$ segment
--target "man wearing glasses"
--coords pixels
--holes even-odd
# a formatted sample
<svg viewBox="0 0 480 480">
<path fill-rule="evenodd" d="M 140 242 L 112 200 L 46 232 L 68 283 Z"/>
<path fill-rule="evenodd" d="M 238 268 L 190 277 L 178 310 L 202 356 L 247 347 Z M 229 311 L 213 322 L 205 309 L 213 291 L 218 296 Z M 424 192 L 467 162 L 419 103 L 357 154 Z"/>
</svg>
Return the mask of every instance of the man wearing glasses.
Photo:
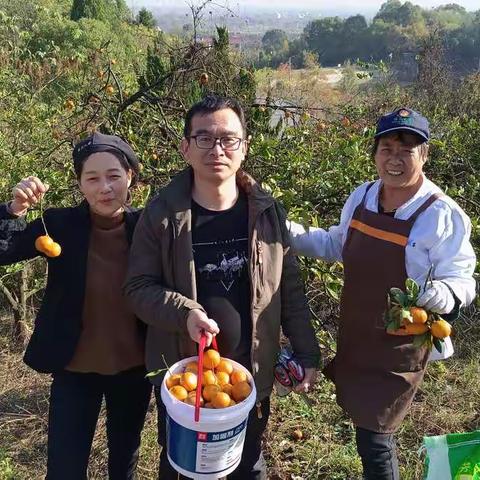
<svg viewBox="0 0 480 480">
<path fill-rule="evenodd" d="M 208 345 L 216 334 L 222 356 L 238 361 L 252 372 L 257 390 L 257 407 L 250 413 L 241 463 L 228 479 L 266 479 L 266 470 L 261 451 L 261 438 L 269 417 L 269 398 L 272 388 L 281 328 L 289 340 L 297 357 L 306 367 L 305 380 L 297 387 L 297 391 L 308 391 L 315 379 L 315 371 L 319 358 L 319 350 L 309 314 L 297 264 L 289 249 L 284 213 L 272 197 L 262 190 L 252 178 L 240 169 L 248 148 L 245 117 L 241 106 L 233 99 L 210 96 L 191 107 L 185 118 L 184 137 L 179 148 L 190 167 L 174 178 L 145 209 L 137 225 L 132 245 L 129 271 L 125 291 L 136 313 L 148 326 L 146 356 L 147 367 L 149 371 L 165 368 L 163 357 L 168 365 L 197 354 L 196 345 L 203 333 L 207 334 Z M 158 385 L 156 395 L 158 408 L 159 444 L 165 446 L 165 414 Z M 177 478 L 177 474 L 168 463 L 166 452 L 162 449 L 159 474 L 160 479 Z M 161 378 L 155 377 L 154 383 L 160 385 Z"/>
</svg>

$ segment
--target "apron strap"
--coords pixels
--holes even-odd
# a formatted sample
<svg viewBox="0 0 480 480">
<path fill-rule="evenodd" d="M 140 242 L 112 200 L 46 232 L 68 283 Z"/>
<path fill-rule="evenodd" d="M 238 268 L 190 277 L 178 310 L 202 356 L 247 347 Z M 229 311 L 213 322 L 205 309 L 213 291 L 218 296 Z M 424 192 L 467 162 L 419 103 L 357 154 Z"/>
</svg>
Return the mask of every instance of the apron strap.
<svg viewBox="0 0 480 480">
<path fill-rule="evenodd" d="M 423 212 L 433 203 L 439 198 L 443 196 L 445 194 L 441 193 L 435 193 L 430 196 L 409 218 L 408 221 L 415 222 L 418 216 Z"/>
<path fill-rule="evenodd" d="M 373 185 L 374 185 L 375 181 L 371 181 L 367 186 L 364 195 L 360 204 L 358 205 L 362 208 L 364 208 L 365 207 L 366 199 L 368 192 Z"/>
</svg>

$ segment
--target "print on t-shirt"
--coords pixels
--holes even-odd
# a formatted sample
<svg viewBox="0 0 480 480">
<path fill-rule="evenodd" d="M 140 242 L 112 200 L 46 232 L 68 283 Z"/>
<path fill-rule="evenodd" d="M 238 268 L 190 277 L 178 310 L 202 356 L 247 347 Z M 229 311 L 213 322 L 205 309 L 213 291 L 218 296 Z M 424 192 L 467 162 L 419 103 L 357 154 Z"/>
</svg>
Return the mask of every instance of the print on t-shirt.
<svg viewBox="0 0 480 480">
<path fill-rule="evenodd" d="M 224 289 L 228 292 L 236 281 L 241 277 L 248 262 L 247 253 L 245 249 L 248 238 L 243 238 L 239 239 L 233 239 L 229 241 L 209 242 L 198 244 L 193 244 L 193 249 L 205 247 L 216 253 L 216 260 L 213 264 L 211 258 L 209 263 L 197 266 L 198 271 L 203 281 L 207 281 L 220 282 Z"/>
</svg>

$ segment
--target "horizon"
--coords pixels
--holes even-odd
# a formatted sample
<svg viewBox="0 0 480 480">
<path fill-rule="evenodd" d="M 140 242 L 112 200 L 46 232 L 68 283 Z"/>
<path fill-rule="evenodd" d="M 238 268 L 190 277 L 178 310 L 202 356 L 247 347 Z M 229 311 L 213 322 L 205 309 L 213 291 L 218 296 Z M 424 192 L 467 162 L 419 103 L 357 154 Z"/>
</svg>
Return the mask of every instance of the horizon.
<svg viewBox="0 0 480 480">
<path fill-rule="evenodd" d="M 333 7 L 330 2 L 322 2 L 318 0 L 297 0 L 293 9 L 290 0 L 277 0 L 273 7 L 271 1 L 267 0 L 239 0 L 232 2 L 226 1 L 225 5 L 234 10 L 249 8 L 257 10 L 284 11 L 311 11 L 319 13 L 324 16 L 345 15 L 352 15 L 361 14 L 366 16 L 375 14 L 380 8 L 385 1 L 379 0 L 364 0 L 359 4 L 358 0 L 337 0 Z M 188 9 L 188 2 L 175 0 L 127 0 L 128 6 L 135 12 L 144 7 L 157 11 L 163 8 L 167 8 L 171 10 L 184 10 Z M 413 0 L 412 3 L 426 9 L 435 8 L 439 6 L 454 3 L 463 7 L 468 11 L 475 11 L 480 10 L 480 6 L 477 0 L 461 0 L 452 2 L 437 0 Z"/>
</svg>

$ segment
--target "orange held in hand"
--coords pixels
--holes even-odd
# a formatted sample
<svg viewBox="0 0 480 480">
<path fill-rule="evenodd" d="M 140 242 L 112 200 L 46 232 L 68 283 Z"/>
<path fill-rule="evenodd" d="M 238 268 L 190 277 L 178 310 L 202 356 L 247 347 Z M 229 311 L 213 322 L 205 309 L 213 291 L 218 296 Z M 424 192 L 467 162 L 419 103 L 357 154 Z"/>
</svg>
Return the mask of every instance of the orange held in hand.
<svg viewBox="0 0 480 480">
<path fill-rule="evenodd" d="M 450 324 L 446 321 L 442 319 L 433 322 L 431 326 L 431 332 L 433 336 L 439 339 L 443 339 L 451 335 L 451 331 L 452 329 Z"/>
<path fill-rule="evenodd" d="M 428 319 L 428 315 L 426 311 L 423 308 L 419 307 L 411 307 L 409 310 L 412 317 L 412 320 L 414 324 L 422 324 L 426 323 Z"/>
<path fill-rule="evenodd" d="M 61 247 L 58 243 L 54 242 L 52 238 L 48 235 L 42 235 L 35 240 L 35 248 L 49 257 L 58 257 L 61 253 Z"/>
</svg>

